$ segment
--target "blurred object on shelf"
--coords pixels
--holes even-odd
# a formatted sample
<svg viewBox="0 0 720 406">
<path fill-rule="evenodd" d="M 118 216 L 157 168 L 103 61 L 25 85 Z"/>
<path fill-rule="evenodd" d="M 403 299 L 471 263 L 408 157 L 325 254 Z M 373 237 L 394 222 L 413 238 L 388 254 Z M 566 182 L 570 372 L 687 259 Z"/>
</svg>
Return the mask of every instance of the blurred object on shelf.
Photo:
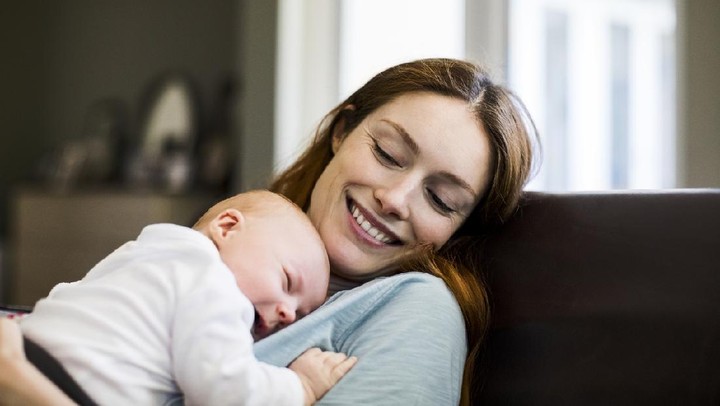
<svg viewBox="0 0 720 406">
<path fill-rule="evenodd" d="M 237 156 L 236 148 L 231 142 L 231 126 L 232 108 L 235 104 L 236 90 L 236 85 L 230 74 L 220 84 L 212 111 L 213 115 L 210 120 L 208 131 L 199 138 L 197 180 L 201 188 L 225 192 L 229 190 L 231 167 Z"/>
<path fill-rule="evenodd" d="M 138 144 L 129 157 L 125 170 L 127 183 L 131 188 L 158 188 L 175 193 L 186 191 L 192 187 L 194 180 L 195 155 L 198 133 L 198 99 L 189 76 L 176 72 L 168 72 L 160 75 L 147 88 L 142 109 Z"/>
<path fill-rule="evenodd" d="M 187 74 L 171 70 L 156 76 L 146 87 L 141 97 L 138 118 L 130 123 L 125 106 L 117 99 L 105 98 L 93 103 L 88 110 L 81 134 L 49 149 L 35 166 L 36 179 L 53 190 L 63 192 L 95 186 L 122 186 L 136 191 L 147 190 L 177 194 L 196 189 L 226 193 L 230 186 L 230 177 L 237 154 L 231 138 L 231 120 L 235 94 L 235 83 L 231 73 L 224 76 L 219 83 L 213 104 L 205 121 L 200 119 L 201 107 L 195 84 Z"/>
<path fill-rule="evenodd" d="M 127 119 L 125 107 L 119 100 L 109 98 L 98 101 L 91 105 L 88 111 L 81 135 L 52 148 L 42 157 L 36 168 L 37 176 L 52 188 L 59 190 L 67 190 L 82 185 L 94 185 L 120 180 L 122 163 L 126 146 L 126 125 Z"/>
</svg>

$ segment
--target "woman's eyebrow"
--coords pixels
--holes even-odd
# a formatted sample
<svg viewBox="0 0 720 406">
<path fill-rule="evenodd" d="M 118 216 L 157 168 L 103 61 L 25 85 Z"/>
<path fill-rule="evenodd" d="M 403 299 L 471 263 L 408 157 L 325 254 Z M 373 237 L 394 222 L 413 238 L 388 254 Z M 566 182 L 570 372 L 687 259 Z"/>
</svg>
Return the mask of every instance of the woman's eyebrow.
<svg viewBox="0 0 720 406">
<path fill-rule="evenodd" d="M 399 124 L 387 119 L 381 119 L 380 121 L 388 124 L 396 130 L 403 140 L 415 155 L 419 155 L 419 146 L 404 128 Z M 474 199 L 477 199 L 477 194 L 467 182 L 458 176 L 452 173 L 443 170 L 439 175 L 450 182 L 455 184 L 464 189 L 472 195 Z"/>
<path fill-rule="evenodd" d="M 403 140 L 415 155 L 419 155 L 419 148 L 417 144 L 405 129 L 399 124 L 386 119 L 381 119 L 380 121 L 384 122 L 392 126 L 396 130 Z"/>
<path fill-rule="evenodd" d="M 454 184 L 455 184 L 470 193 L 474 200 L 477 201 L 477 193 L 473 189 L 466 181 L 454 174 L 446 171 L 442 171 L 439 173 L 440 177 L 441 177 Z"/>
</svg>

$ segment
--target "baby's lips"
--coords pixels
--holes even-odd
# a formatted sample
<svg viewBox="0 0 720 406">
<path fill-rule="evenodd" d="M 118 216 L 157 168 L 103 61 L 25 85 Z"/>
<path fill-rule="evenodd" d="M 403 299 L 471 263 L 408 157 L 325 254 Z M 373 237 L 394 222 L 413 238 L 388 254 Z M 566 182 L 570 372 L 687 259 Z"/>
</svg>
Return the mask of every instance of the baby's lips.
<svg viewBox="0 0 720 406">
<path fill-rule="evenodd" d="M 263 336 L 263 330 L 267 328 L 266 327 L 262 318 L 257 310 L 255 310 L 255 315 L 253 323 L 252 331 L 254 335 L 259 336 Z"/>
</svg>

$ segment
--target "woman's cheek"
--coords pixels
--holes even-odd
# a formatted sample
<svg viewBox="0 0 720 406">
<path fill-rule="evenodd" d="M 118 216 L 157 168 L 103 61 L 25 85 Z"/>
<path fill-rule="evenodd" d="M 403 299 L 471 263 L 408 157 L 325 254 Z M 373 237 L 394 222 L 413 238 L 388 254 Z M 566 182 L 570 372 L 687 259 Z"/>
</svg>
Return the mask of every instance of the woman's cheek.
<svg viewBox="0 0 720 406">
<path fill-rule="evenodd" d="M 456 229 L 455 224 L 451 222 L 451 220 L 445 217 L 432 219 L 433 216 L 441 216 L 438 214 L 426 214 L 421 217 L 421 224 L 415 224 L 415 230 L 418 240 L 425 243 L 431 243 L 436 250 L 440 249 L 449 239 Z"/>
<path fill-rule="evenodd" d="M 311 194 L 310 205 L 308 209 L 308 215 L 315 226 L 319 229 L 322 222 L 332 214 L 335 208 L 333 203 L 340 199 L 343 192 L 339 175 L 342 171 L 336 157 L 328 164 L 316 183 Z"/>
</svg>

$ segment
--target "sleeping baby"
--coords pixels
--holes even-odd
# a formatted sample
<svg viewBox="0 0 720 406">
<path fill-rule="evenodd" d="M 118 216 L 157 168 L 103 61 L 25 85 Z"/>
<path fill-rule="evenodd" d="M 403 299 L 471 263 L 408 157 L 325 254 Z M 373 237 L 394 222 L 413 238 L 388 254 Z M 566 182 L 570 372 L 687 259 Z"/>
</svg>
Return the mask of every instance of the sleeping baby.
<svg viewBox="0 0 720 406">
<path fill-rule="evenodd" d="M 78 403 L 118 404 L 162 404 L 182 392 L 187 404 L 303 405 L 317 402 L 356 362 L 357 358 L 313 348 L 305 352 L 285 369 L 258 362 L 253 353 L 253 341 L 271 334 L 319 307 L 326 297 L 329 277 L 328 257 L 318 233 L 302 211 L 285 198 L 267 191 L 253 191 L 231 197 L 211 207 L 192 228 L 169 224 L 156 224 L 145 227 L 134 241 L 127 242 L 98 263 L 80 281 L 59 284 L 20 322 L 28 351 L 34 348 L 53 362 L 57 361 L 67 373 L 70 387 L 82 388 L 74 399 Z"/>
</svg>

